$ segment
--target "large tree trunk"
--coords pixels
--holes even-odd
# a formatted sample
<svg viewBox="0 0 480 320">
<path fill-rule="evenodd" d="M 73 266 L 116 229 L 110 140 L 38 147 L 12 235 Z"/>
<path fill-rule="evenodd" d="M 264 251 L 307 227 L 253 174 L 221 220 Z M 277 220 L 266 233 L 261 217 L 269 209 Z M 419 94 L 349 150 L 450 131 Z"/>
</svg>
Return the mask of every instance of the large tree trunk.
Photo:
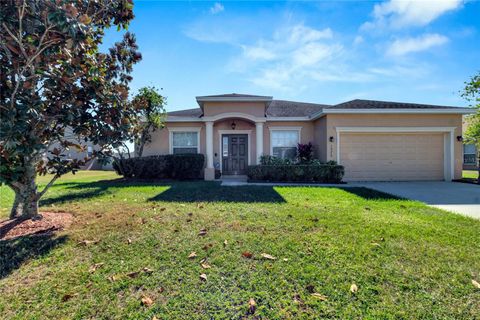
<svg viewBox="0 0 480 320">
<path fill-rule="evenodd" d="M 36 176 L 36 172 L 34 166 L 28 166 L 25 171 L 23 177 L 16 182 L 13 188 L 15 192 L 15 198 L 13 206 L 11 211 L 10 218 L 19 218 L 24 219 L 35 218 L 39 216 L 38 211 L 38 201 L 39 197 L 37 192 L 37 188 L 35 180 Z"/>
</svg>

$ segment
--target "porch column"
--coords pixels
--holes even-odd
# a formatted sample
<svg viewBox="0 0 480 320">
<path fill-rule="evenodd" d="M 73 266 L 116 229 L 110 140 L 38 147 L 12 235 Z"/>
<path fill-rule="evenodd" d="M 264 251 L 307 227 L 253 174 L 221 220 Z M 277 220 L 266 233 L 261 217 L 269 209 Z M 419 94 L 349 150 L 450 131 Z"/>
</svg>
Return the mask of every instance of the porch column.
<svg viewBox="0 0 480 320">
<path fill-rule="evenodd" d="M 260 164 L 260 156 L 264 155 L 263 146 L 264 133 L 263 126 L 263 122 L 256 122 L 256 159 L 255 164 Z"/>
<path fill-rule="evenodd" d="M 213 151 L 213 123 L 212 121 L 208 121 L 205 123 L 206 127 L 206 151 L 207 165 L 205 169 L 204 175 L 204 179 L 207 180 L 214 180 L 215 178 L 215 172 L 213 164 L 213 158 L 214 160 Z"/>
</svg>

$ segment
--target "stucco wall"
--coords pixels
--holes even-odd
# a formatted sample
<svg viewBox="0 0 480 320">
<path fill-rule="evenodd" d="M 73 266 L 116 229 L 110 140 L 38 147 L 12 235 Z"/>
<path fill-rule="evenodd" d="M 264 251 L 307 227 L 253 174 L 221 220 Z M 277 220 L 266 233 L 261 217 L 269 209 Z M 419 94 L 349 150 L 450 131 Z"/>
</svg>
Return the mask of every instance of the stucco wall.
<svg viewBox="0 0 480 320">
<path fill-rule="evenodd" d="M 337 160 L 336 158 L 336 127 L 389 127 L 455 127 L 454 152 L 455 159 L 454 162 L 454 178 L 456 179 L 461 177 L 463 159 L 462 142 L 458 142 L 456 136 L 462 135 L 462 116 L 458 115 L 438 114 L 440 115 L 430 114 L 417 114 L 413 115 L 389 114 L 378 115 L 372 114 L 330 114 L 326 116 L 326 128 L 327 150 L 332 149 L 332 153 L 327 152 L 327 160 Z M 330 136 L 335 137 L 335 142 L 327 142 Z"/>
<path fill-rule="evenodd" d="M 265 117 L 265 104 L 261 102 L 205 102 L 203 107 L 204 111 L 204 116 L 212 116 L 223 113 L 229 113 L 233 112 L 238 113 L 243 113 L 254 116 L 259 117 Z"/>
<path fill-rule="evenodd" d="M 314 147 L 315 157 L 319 159 L 320 161 L 325 162 L 327 161 L 327 153 L 332 150 L 327 150 L 327 144 L 328 138 L 326 134 L 327 132 L 326 128 L 327 124 L 326 117 L 322 117 L 314 121 L 314 136 L 313 141 Z"/>
<path fill-rule="evenodd" d="M 169 154 L 169 132 L 168 128 L 186 127 L 190 127 L 201 128 L 200 135 L 200 153 L 205 154 L 206 150 L 205 137 L 205 127 L 203 123 L 199 122 L 194 122 L 176 123 L 170 122 L 172 123 L 167 123 L 165 128 L 156 131 L 152 133 L 152 142 L 145 145 L 143 155 L 145 156 L 154 155 Z"/>
</svg>

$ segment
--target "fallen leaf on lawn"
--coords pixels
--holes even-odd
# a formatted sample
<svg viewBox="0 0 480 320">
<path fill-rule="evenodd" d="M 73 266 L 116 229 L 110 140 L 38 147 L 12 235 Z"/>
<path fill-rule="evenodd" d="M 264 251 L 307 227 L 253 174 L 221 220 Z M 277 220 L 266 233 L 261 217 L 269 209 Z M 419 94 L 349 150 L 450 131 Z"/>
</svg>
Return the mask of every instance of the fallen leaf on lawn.
<svg viewBox="0 0 480 320">
<path fill-rule="evenodd" d="M 114 282 L 118 280 L 118 277 L 115 275 L 111 275 L 113 276 L 109 276 L 108 279 L 109 281 Z"/>
<path fill-rule="evenodd" d="M 155 316 L 153 316 L 152 320 L 160 320 Z"/>
<path fill-rule="evenodd" d="M 126 275 L 131 278 L 135 278 L 137 277 L 139 273 L 138 271 L 134 271 L 134 272 L 127 273 Z"/>
<path fill-rule="evenodd" d="M 210 243 L 205 245 L 201 248 L 206 251 L 207 249 L 208 251 L 208 249 L 213 247 L 213 245 L 214 244 Z"/>
<path fill-rule="evenodd" d="M 283 258 L 283 261 L 288 262 L 289 259 L 287 258 Z"/>
<path fill-rule="evenodd" d="M 152 299 L 146 296 L 143 296 L 141 299 L 141 303 L 145 306 L 149 307 L 150 306 L 154 304 L 152 303 L 154 303 Z"/>
<path fill-rule="evenodd" d="M 265 253 L 262 253 L 261 255 L 264 259 L 271 260 L 275 260 L 277 259 L 273 256 Z"/>
<path fill-rule="evenodd" d="M 132 242 L 132 241 L 129 237 L 127 240 L 127 244 L 131 244 Z"/>
<path fill-rule="evenodd" d="M 328 299 L 327 296 L 323 295 L 319 293 L 312 293 L 311 295 L 316 298 L 317 298 L 322 301 L 326 301 Z"/>
<path fill-rule="evenodd" d="M 350 288 L 350 292 L 354 294 L 357 293 L 358 289 L 358 286 L 354 283 L 353 283 Z"/>
<path fill-rule="evenodd" d="M 166 209 L 167 208 L 164 207 L 160 208 L 160 211 L 165 211 Z"/>
<path fill-rule="evenodd" d="M 252 298 L 250 298 L 248 302 L 249 310 L 249 314 L 254 314 L 256 310 L 256 303 L 254 299 Z"/>
<path fill-rule="evenodd" d="M 104 263 L 97 263 L 95 264 L 91 266 L 90 265 L 89 272 L 92 273 L 94 272 L 98 269 L 104 265 Z"/>
<path fill-rule="evenodd" d="M 200 209 L 203 209 L 204 207 L 204 206 L 199 204 L 199 205 L 196 206 Z"/>
<path fill-rule="evenodd" d="M 251 259 L 253 256 L 253 254 L 247 251 L 246 251 L 242 253 L 242 256 L 246 258 Z"/>
<path fill-rule="evenodd" d="M 205 262 L 206 263 L 202 263 L 201 266 L 203 269 L 208 269 L 212 267 L 207 263 Z"/>
<path fill-rule="evenodd" d="M 472 278 L 471 282 L 476 288 L 480 289 L 480 283 L 473 279 Z"/>
<path fill-rule="evenodd" d="M 154 272 L 155 271 L 147 267 L 145 267 L 141 270 L 144 272 L 148 274 L 150 274 Z"/>
<path fill-rule="evenodd" d="M 61 301 L 64 302 L 65 302 L 78 295 L 78 293 L 74 293 L 76 294 L 66 294 L 63 296 Z"/>
<path fill-rule="evenodd" d="M 83 240 L 77 243 L 80 245 L 82 245 L 86 246 L 96 244 L 100 241 L 98 240 Z"/>
<path fill-rule="evenodd" d="M 190 216 L 190 217 L 194 214 L 190 212 L 189 214 L 188 212 L 188 216 Z"/>
<path fill-rule="evenodd" d="M 200 275 L 200 279 L 204 281 L 207 281 L 207 275 L 204 273 Z"/>
<path fill-rule="evenodd" d="M 223 244 L 225 248 L 228 244 L 228 241 L 226 240 L 224 240 Z"/>
<path fill-rule="evenodd" d="M 188 257 L 188 259 L 192 259 L 196 257 L 197 257 L 197 255 L 195 251 L 193 252 L 191 252 Z"/>
<path fill-rule="evenodd" d="M 205 229 L 201 229 L 199 233 L 197 234 L 200 236 L 205 236 L 207 234 L 207 230 Z"/>
<path fill-rule="evenodd" d="M 293 297 L 294 304 L 295 303 L 297 304 L 302 303 L 302 301 L 299 294 L 295 294 Z"/>
</svg>

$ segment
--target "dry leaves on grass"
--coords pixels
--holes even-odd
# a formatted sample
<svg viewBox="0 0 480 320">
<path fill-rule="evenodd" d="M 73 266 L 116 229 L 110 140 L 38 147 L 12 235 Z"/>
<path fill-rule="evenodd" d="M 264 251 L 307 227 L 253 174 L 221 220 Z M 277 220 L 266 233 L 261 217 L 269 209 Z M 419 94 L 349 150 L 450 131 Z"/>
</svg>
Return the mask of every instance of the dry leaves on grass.
<svg viewBox="0 0 480 320">
<path fill-rule="evenodd" d="M 191 252 L 188 256 L 188 259 L 195 259 L 193 258 L 197 257 L 197 255 L 195 251 Z"/>
<path fill-rule="evenodd" d="M 256 310 L 256 303 L 254 299 L 252 298 L 250 298 L 248 302 L 249 312 L 249 314 L 254 314 Z"/>
<path fill-rule="evenodd" d="M 201 262 L 201 267 L 204 269 L 209 269 L 212 267 L 206 262 L 202 263 Z"/>
<path fill-rule="evenodd" d="M 223 245 L 225 248 L 228 244 L 228 241 L 226 240 L 224 240 Z"/>
<path fill-rule="evenodd" d="M 93 273 L 98 269 L 104 265 L 104 263 L 97 263 L 95 264 L 91 266 L 90 265 L 89 272 L 92 273 Z"/>
<path fill-rule="evenodd" d="M 254 255 L 250 252 L 246 251 L 242 253 L 242 256 L 246 258 L 251 259 L 253 256 Z"/>
<path fill-rule="evenodd" d="M 480 289 L 480 283 L 473 279 L 472 278 L 471 282 L 475 288 L 476 287 L 478 289 Z"/>
<path fill-rule="evenodd" d="M 200 236 L 205 236 L 207 234 L 207 230 L 205 229 L 201 229 L 198 234 Z"/>
<path fill-rule="evenodd" d="M 200 279 L 203 281 L 207 281 L 207 275 L 204 273 L 200 275 Z"/>
<path fill-rule="evenodd" d="M 350 286 L 350 291 L 351 293 L 356 294 L 358 290 L 358 286 L 354 283 Z"/>
<path fill-rule="evenodd" d="M 267 260 L 276 260 L 276 256 L 275 258 L 274 256 L 264 253 L 261 254 L 262 258 L 263 258 Z"/>
<path fill-rule="evenodd" d="M 141 299 L 142 306 L 143 305 L 149 307 L 154 303 L 152 299 L 147 296 L 143 296 Z"/>
<path fill-rule="evenodd" d="M 83 240 L 79 242 L 78 241 L 78 245 L 89 246 L 89 245 L 93 245 L 99 243 L 99 240 Z"/>
<path fill-rule="evenodd" d="M 72 294 L 68 293 L 64 295 L 61 300 L 62 302 L 66 302 L 72 298 L 78 295 L 78 293 L 74 293 Z"/>
<path fill-rule="evenodd" d="M 327 301 L 328 299 L 328 297 L 319 293 L 312 293 L 311 295 L 316 298 L 322 301 Z"/>
</svg>

